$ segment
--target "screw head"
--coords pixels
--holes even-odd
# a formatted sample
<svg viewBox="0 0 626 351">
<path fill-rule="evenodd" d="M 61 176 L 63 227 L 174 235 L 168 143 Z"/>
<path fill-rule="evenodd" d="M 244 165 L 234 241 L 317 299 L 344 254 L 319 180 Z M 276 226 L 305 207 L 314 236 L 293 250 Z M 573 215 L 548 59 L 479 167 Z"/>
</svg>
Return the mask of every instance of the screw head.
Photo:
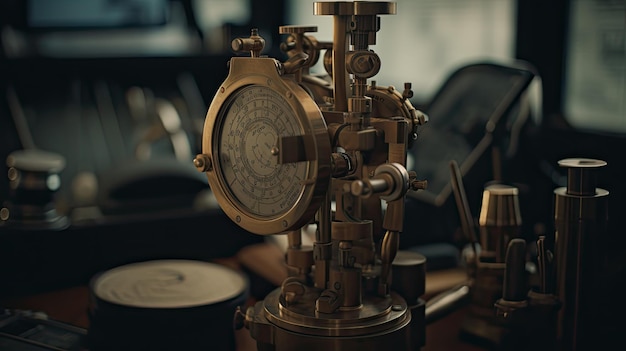
<svg viewBox="0 0 626 351">
<path fill-rule="evenodd" d="M 208 155 L 204 154 L 199 154 L 194 158 L 193 162 L 194 166 L 199 170 L 197 171 L 204 172 L 211 171 L 212 169 L 212 163 L 211 159 Z"/>
</svg>

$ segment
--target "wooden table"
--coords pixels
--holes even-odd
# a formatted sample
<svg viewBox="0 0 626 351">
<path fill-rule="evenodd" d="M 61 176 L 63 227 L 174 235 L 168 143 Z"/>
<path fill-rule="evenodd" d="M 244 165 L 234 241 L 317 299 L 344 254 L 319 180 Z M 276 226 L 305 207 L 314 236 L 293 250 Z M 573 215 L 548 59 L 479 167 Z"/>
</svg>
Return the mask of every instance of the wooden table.
<svg viewBox="0 0 626 351">
<path fill-rule="evenodd" d="M 52 319 L 87 329 L 90 325 L 87 312 L 89 304 L 89 288 L 85 286 L 77 286 L 61 290 L 29 296 L 0 300 L 0 306 L 6 308 L 39 311 L 45 312 Z M 466 312 L 464 308 L 456 311 L 443 318 L 432 323 L 426 327 L 426 344 L 421 351 L 457 350 L 462 351 L 483 351 L 484 349 L 460 340 L 458 334 Z M 427 288 L 426 294 L 431 295 L 448 287 L 453 286 L 464 279 L 464 272 L 459 270 L 428 273 L 426 283 Z M 248 330 L 244 329 L 235 332 L 238 347 L 236 351 L 256 351 L 256 343 L 250 336 Z"/>
</svg>

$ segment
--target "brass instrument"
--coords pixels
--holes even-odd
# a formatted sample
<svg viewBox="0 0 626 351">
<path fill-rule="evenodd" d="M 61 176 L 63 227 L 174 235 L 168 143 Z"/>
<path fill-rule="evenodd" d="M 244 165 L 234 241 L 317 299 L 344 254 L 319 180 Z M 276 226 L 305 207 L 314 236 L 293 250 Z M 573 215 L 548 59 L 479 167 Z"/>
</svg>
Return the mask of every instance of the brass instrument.
<svg viewBox="0 0 626 351">
<path fill-rule="evenodd" d="M 494 312 L 494 302 L 503 296 L 503 288 L 505 275 L 507 270 L 506 257 L 508 247 L 511 242 L 521 240 L 521 228 L 522 220 L 518 196 L 518 188 L 512 185 L 498 184 L 490 184 L 484 188 L 478 223 L 480 227 L 480 253 L 476 253 L 467 261 L 468 273 L 472 277 L 471 302 L 461 330 L 461 336 L 465 339 L 487 345 L 500 345 L 504 336 L 508 331 L 508 327 Z M 523 267 L 515 276 L 508 274 L 508 280 L 518 279 L 523 281 L 527 279 Z M 526 258 L 525 244 L 520 254 L 523 264 Z"/>
<path fill-rule="evenodd" d="M 410 190 L 423 189 L 427 184 L 406 168 L 407 151 L 417 136 L 418 127 L 427 122 L 428 117 L 413 107 L 408 99 L 413 95 L 408 82 L 401 93 L 392 86 L 382 87 L 367 81 L 377 74 L 381 66 L 380 57 L 368 46 L 375 44 L 381 15 L 396 14 L 396 4 L 392 2 L 314 2 L 314 14 L 333 16 L 334 32 L 332 43 L 322 43 L 306 33 L 317 31 L 314 26 L 282 26 L 279 31 L 290 36 L 282 46 L 289 56 L 285 62 L 260 55 L 265 41 L 253 28 L 250 37 L 232 40 L 233 51 L 249 53 L 249 57 L 232 57 L 229 74 L 217 92 L 206 115 L 202 153 L 194 159 L 195 166 L 206 175 L 219 204 L 229 218 L 246 230 L 261 235 L 287 234 L 288 238 L 287 262 L 289 277 L 262 301 L 235 316 L 238 327 L 247 327 L 260 350 L 313 350 L 376 349 L 415 350 L 424 345 L 424 277 L 425 258 L 418 254 L 398 253 L 399 236 L 402 231 L 405 194 Z M 309 74 L 309 69 L 320 56 L 325 49 L 324 62 L 329 74 L 325 79 Z M 302 228 L 315 225 L 315 243 L 311 248 L 302 244 Z M 403 284 L 393 284 L 393 274 L 405 276 Z"/>
<path fill-rule="evenodd" d="M 536 243 L 538 267 L 538 283 L 529 289 L 524 279 L 524 257 L 525 243 L 510 241 L 506 255 L 506 269 L 501 297 L 495 304 L 496 310 L 510 330 L 501 343 L 504 350 L 569 350 L 610 349 L 621 340 L 621 329 L 615 318 L 622 315 L 619 308 L 608 309 L 602 307 L 613 302 L 612 289 L 607 289 L 613 276 L 608 274 L 613 257 L 608 248 L 610 235 L 607 230 L 609 202 L 609 191 L 596 186 L 598 169 L 608 165 L 604 160 L 584 158 L 567 158 L 559 161 L 559 166 L 567 169 L 567 185 L 554 189 L 554 211 L 555 233 L 553 238 L 539 237 Z"/>
</svg>

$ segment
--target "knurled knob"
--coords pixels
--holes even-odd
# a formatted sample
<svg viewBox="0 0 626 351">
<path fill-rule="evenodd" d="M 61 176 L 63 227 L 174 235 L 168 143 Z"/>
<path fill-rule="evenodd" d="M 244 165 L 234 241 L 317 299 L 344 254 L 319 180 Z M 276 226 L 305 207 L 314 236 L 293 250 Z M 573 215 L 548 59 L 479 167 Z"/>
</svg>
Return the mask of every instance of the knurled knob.
<svg viewBox="0 0 626 351">
<path fill-rule="evenodd" d="M 395 2 L 358 1 L 352 2 L 353 1 L 345 2 L 331 2 L 314 2 L 314 15 L 338 15 L 342 16 L 361 15 L 375 15 L 396 14 L 396 9 L 397 7 Z"/>
<path fill-rule="evenodd" d="M 279 33 L 282 34 L 301 34 L 311 32 L 317 32 L 317 26 L 309 26 L 289 25 L 279 26 Z"/>
</svg>

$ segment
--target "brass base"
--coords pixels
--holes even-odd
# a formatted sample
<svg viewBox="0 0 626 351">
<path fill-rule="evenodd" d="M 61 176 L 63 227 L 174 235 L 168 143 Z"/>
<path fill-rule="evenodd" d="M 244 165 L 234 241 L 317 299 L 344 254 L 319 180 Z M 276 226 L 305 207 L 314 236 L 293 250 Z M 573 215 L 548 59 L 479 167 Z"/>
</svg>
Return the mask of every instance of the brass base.
<svg viewBox="0 0 626 351">
<path fill-rule="evenodd" d="M 411 310 L 400 296 L 392 292 L 389 297 L 365 297 L 362 305 L 358 308 L 344 309 L 328 314 L 317 313 L 312 305 L 320 292 L 310 288 L 301 298 L 301 302 L 287 306 L 281 298 L 280 289 L 276 289 L 267 296 L 265 300 L 257 303 L 254 307 L 254 316 L 250 328 L 252 336 L 257 342 L 258 349 L 279 351 L 288 350 L 368 350 L 374 351 L 383 349 L 400 350 L 416 350 L 411 332 Z"/>
</svg>

